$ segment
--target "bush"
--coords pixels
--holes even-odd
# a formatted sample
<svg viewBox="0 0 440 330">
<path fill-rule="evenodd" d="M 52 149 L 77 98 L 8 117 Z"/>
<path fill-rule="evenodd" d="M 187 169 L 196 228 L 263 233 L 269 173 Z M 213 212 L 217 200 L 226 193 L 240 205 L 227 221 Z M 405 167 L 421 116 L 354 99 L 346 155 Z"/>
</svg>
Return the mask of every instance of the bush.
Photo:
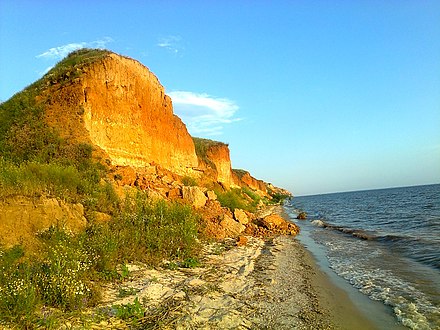
<svg viewBox="0 0 440 330">
<path fill-rule="evenodd" d="M 57 227 L 52 227 L 41 236 L 46 246 L 46 254 L 44 259 L 38 263 L 37 270 L 34 279 L 45 304 L 65 310 L 75 310 L 88 305 L 94 300 L 92 288 L 88 274 L 91 270 L 95 263 L 96 258 L 93 251 L 82 245 L 80 240 Z"/>
<path fill-rule="evenodd" d="M 29 264 L 20 262 L 20 259 L 25 255 L 23 250 L 20 246 L 16 246 L 6 250 L 0 249 L 0 321 L 8 323 L 16 324 L 20 327 L 25 328 L 29 327 L 33 324 L 34 314 L 39 303 L 38 291 L 33 282 L 33 270 Z"/>
<path fill-rule="evenodd" d="M 122 211 L 110 224 L 110 231 L 117 236 L 118 242 L 118 261 L 122 262 L 141 261 L 156 264 L 160 263 L 163 259 L 184 258 L 191 256 L 197 249 L 197 237 L 199 221 L 199 217 L 195 214 L 189 206 L 176 203 L 168 203 L 164 201 L 151 202 L 144 193 L 139 192 L 135 195 L 127 198 Z"/>
<path fill-rule="evenodd" d="M 182 184 L 186 186 L 197 186 L 198 184 L 197 185 L 197 180 L 194 178 L 189 176 L 186 176 L 182 177 Z"/>
<path fill-rule="evenodd" d="M 249 211 L 254 211 L 256 204 L 252 202 L 251 198 L 245 196 L 249 196 L 242 189 L 236 188 L 237 189 L 232 189 L 228 191 L 224 192 L 218 190 L 214 192 L 216 192 L 218 201 L 220 202 L 221 206 L 226 207 L 233 211 L 237 208 Z"/>
</svg>

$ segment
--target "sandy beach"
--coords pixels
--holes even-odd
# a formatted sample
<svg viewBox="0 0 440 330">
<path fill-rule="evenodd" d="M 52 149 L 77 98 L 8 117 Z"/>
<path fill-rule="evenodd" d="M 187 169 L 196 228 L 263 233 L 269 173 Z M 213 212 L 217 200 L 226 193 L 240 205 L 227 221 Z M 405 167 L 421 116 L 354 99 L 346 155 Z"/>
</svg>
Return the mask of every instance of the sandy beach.
<svg viewBox="0 0 440 330">
<path fill-rule="evenodd" d="M 112 316 L 116 306 L 131 304 L 137 299 L 147 310 L 143 317 L 137 319 L 136 323 L 139 328 L 166 329 L 374 329 L 375 327 L 354 307 L 346 293 L 331 283 L 327 277 L 318 267 L 309 252 L 294 238 L 286 236 L 278 236 L 265 240 L 249 236 L 245 245 L 237 246 L 236 240 L 230 239 L 222 243 L 205 244 L 203 251 L 202 266 L 194 268 L 162 269 L 147 269 L 137 265 L 130 265 L 130 275 L 122 284 L 107 286 L 103 298 L 103 303 L 92 312 L 102 316 L 102 321 L 94 324 L 92 328 L 132 328 L 133 324 Z M 121 290 L 134 293 L 120 298 Z"/>
</svg>

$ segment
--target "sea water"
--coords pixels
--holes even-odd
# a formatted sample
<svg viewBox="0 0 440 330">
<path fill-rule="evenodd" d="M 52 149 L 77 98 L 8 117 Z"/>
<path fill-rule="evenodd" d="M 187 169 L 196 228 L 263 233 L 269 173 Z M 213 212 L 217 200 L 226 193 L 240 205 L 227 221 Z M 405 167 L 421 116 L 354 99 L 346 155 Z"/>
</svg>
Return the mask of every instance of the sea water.
<svg viewBox="0 0 440 330">
<path fill-rule="evenodd" d="M 299 225 L 303 235 L 319 246 L 332 271 L 366 296 L 387 306 L 401 324 L 411 329 L 440 329 L 440 184 L 432 185 L 330 194 L 298 197 L 288 200 L 285 204 L 285 208 L 292 220 Z M 296 215 L 302 211 L 308 212 L 308 220 L 296 220 Z"/>
</svg>

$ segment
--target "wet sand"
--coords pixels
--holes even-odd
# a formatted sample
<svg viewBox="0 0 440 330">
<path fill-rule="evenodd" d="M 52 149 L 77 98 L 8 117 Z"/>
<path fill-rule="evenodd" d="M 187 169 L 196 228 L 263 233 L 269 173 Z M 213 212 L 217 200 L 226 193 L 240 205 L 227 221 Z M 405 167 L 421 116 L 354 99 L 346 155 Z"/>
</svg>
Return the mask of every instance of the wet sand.
<svg viewBox="0 0 440 330">
<path fill-rule="evenodd" d="M 261 316 L 261 321 L 267 320 L 267 329 L 376 329 L 375 325 L 370 322 L 354 305 L 346 293 L 331 282 L 327 276 L 318 267 L 310 253 L 294 238 L 280 236 L 267 245 L 267 250 L 257 262 L 262 268 L 271 263 L 274 267 L 269 267 L 269 276 L 274 280 L 274 284 L 268 287 L 268 300 Z M 260 270 L 264 273 L 268 273 L 268 271 Z"/>
</svg>

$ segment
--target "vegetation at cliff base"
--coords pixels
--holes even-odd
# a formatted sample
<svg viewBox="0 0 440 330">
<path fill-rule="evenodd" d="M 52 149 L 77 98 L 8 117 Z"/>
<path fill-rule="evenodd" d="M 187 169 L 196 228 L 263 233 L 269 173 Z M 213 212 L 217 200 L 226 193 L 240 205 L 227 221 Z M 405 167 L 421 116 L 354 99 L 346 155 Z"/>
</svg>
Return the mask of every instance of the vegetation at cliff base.
<svg viewBox="0 0 440 330">
<path fill-rule="evenodd" d="M 225 191 L 215 190 L 217 197 L 218 201 L 220 202 L 221 206 L 226 207 L 233 211 L 236 209 L 241 209 L 253 212 L 255 211 L 261 199 L 259 195 L 258 195 L 249 188 L 243 187 L 245 188 L 235 188 Z"/>
<path fill-rule="evenodd" d="M 75 235 L 66 231 L 61 227 L 52 227 L 39 235 L 42 250 L 36 255 L 28 256 L 20 245 L 8 249 L 0 248 L 0 320 L 0 324 L 14 324 L 22 328 L 30 328 L 40 326 L 47 326 L 46 322 L 54 323 L 56 329 L 57 315 L 61 311 L 69 313 L 98 303 L 100 296 L 97 284 L 103 281 L 123 279 L 128 273 L 125 263 L 142 262 L 151 265 L 159 265 L 165 260 L 181 260 L 183 265 L 191 265 L 198 260 L 194 258 L 198 250 L 197 236 L 200 219 L 189 206 L 161 201 L 154 202 L 147 198 L 144 193 L 138 192 L 126 198 L 120 210 L 109 222 L 91 224 L 85 231 Z M 44 310 L 51 310 L 51 319 Z"/>
</svg>

